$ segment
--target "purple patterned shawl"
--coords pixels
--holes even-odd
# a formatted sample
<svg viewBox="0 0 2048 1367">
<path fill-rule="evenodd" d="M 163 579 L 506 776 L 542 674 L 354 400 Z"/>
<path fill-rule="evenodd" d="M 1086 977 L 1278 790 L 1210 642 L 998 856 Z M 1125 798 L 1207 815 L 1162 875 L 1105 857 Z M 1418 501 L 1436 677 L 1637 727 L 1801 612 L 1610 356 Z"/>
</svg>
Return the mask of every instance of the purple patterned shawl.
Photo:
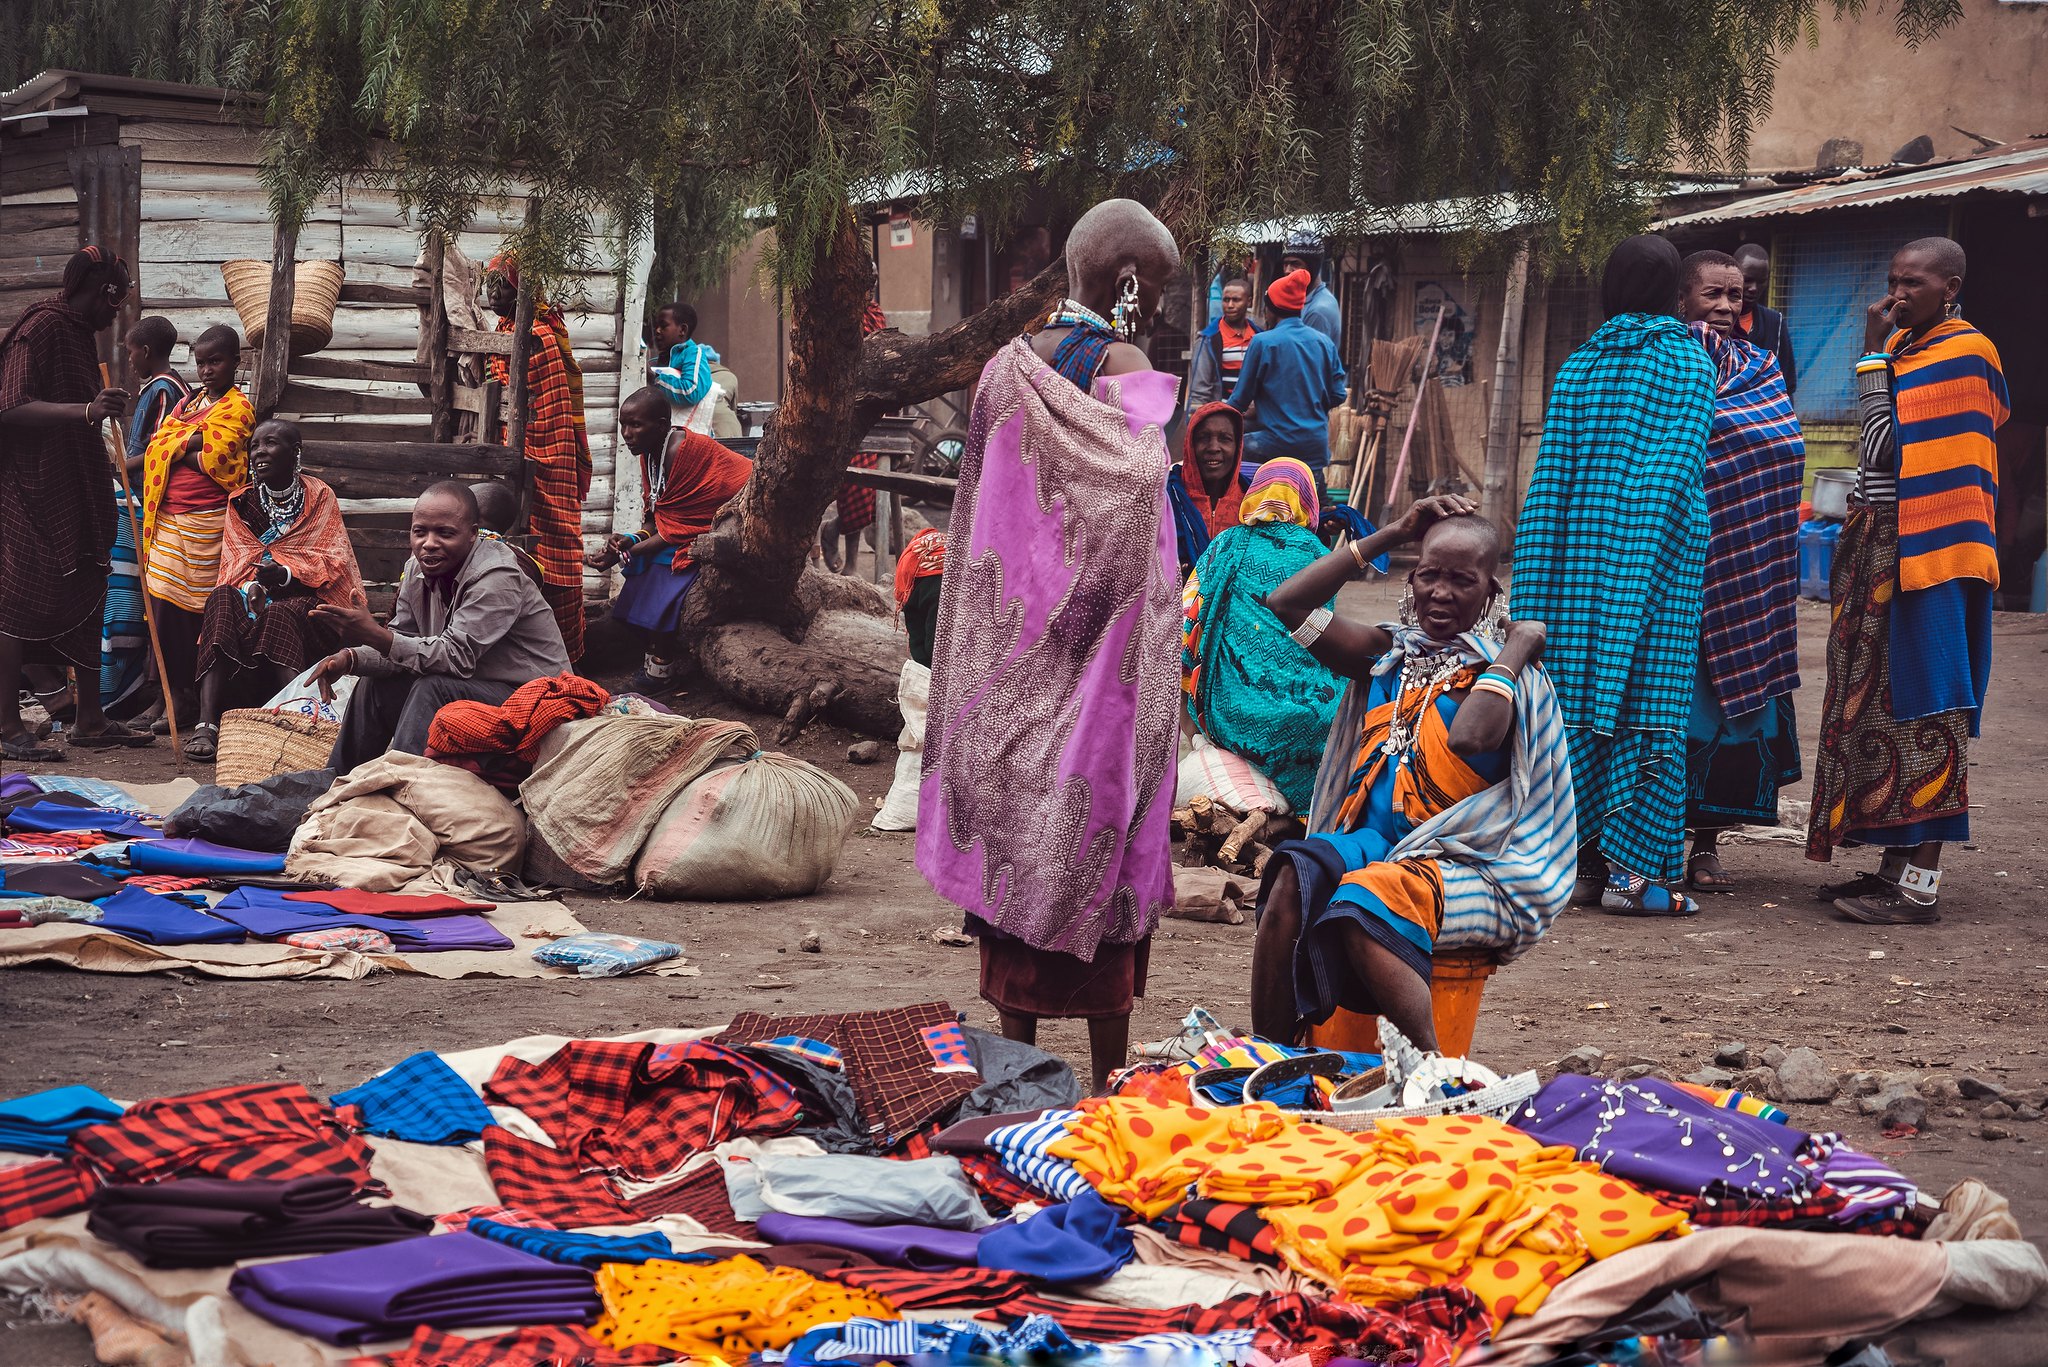
<svg viewBox="0 0 2048 1367">
<path fill-rule="evenodd" d="M 1096 380 L 1093 398 L 1048 368 L 1021 338 L 992 357 L 980 378 L 954 507 L 936 632 L 917 839 L 917 866 L 937 892 L 993 926 L 1036 947 L 1092 960 L 1099 943 L 1132 944 L 1150 934 L 1173 897 L 1170 844 L 1179 670 L 1179 598 L 1174 532 L 1165 494 L 1170 461 L 1161 430 L 1176 406 L 1177 382 L 1169 373 L 1143 372 Z"/>
</svg>

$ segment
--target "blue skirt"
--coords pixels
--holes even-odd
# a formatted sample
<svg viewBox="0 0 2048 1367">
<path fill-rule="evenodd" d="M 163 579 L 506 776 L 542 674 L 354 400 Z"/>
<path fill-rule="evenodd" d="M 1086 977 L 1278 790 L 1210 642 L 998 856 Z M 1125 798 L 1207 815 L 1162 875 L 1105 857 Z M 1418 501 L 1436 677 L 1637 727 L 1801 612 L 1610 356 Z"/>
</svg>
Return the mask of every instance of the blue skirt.
<svg viewBox="0 0 2048 1367">
<path fill-rule="evenodd" d="M 1798 781 L 1803 775 L 1792 695 L 1771 698 L 1760 708 L 1736 718 L 1727 717 L 1703 670 L 1697 680 L 1687 739 L 1687 828 L 1698 832 L 1748 824 L 1775 826 L 1778 822 L 1778 790 Z"/>
<path fill-rule="evenodd" d="M 633 557 L 626 562 L 624 583 L 614 603 L 613 614 L 622 623 L 660 634 L 672 634 L 677 630 L 682 604 L 699 571 L 694 564 L 679 572 L 671 570 L 675 548 L 666 547 L 651 561 L 644 557 Z"/>
</svg>

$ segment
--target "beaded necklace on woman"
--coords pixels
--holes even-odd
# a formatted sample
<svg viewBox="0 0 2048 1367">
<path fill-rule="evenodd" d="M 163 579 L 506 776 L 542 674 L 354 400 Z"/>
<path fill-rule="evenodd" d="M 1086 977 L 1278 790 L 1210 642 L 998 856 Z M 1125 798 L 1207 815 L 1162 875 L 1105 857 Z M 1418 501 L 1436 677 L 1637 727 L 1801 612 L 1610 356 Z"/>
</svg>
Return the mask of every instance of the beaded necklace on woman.
<svg viewBox="0 0 2048 1367">
<path fill-rule="evenodd" d="M 295 522 L 302 512 L 305 504 L 305 490 L 303 482 L 295 477 L 288 491 L 278 493 L 259 480 L 255 485 L 259 505 L 273 529 L 282 530 Z"/>
<path fill-rule="evenodd" d="M 1410 653 L 1403 663 L 1393 702 L 1393 712 L 1381 752 L 1399 762 L 1405 762 L 1417 741 L 1421 720 L 1457 674 L 1468 665 L 1463 653 L 1453 647 L 1426 654 Z"/>
</svg>

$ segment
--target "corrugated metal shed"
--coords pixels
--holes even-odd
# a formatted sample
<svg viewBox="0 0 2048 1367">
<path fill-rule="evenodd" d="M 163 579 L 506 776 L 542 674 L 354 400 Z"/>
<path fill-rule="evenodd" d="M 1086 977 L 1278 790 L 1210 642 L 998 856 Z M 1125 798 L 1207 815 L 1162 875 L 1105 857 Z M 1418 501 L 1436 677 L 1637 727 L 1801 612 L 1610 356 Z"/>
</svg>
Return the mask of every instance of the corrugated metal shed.
<svg viewBox="0 0 2048 1367">
<path fill-rule="evenodd" d="M 1739 200 L 1719 207 L 1662 219 L 1657 226 L 1662 229 L 1693 227 L 1836 210 L 1873 207 L 1913 200 L 1954 198 L 1972 194 L 1990 193 L 2048 197 L 2048 136 L 2006 145 L 1963 160 L 1905 171 L 1846 176 L 1793 189 Z"/>
</svg>

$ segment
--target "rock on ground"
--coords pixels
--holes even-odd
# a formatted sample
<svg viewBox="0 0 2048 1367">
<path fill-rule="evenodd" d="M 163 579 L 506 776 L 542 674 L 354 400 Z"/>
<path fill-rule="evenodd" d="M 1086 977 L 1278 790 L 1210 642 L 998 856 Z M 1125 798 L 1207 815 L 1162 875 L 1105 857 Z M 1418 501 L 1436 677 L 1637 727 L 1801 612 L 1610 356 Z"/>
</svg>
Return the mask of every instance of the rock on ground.
<svg viewBox="0 0 2048 1367">
<path fill-rule="evenodd" d="M 1560 1074 L 1573 1074 L 1592 1077 L 1598 1076 L 1606 1057 L 1603 1050 L 1587 1045 L 1573 1049 L 1558 1059 L 1555 1070 Z"/>
<path fill-rule="evenodd" d="M 1836 1075 L 1811 1048 L 1801 1046 L 1786 1052 L 1784 1058 L 1774 1068 L 1781 1098 L 1796 1103 L 1815 1103 L 1830 1101 L 1839 1087 Z"/>
</svg>

